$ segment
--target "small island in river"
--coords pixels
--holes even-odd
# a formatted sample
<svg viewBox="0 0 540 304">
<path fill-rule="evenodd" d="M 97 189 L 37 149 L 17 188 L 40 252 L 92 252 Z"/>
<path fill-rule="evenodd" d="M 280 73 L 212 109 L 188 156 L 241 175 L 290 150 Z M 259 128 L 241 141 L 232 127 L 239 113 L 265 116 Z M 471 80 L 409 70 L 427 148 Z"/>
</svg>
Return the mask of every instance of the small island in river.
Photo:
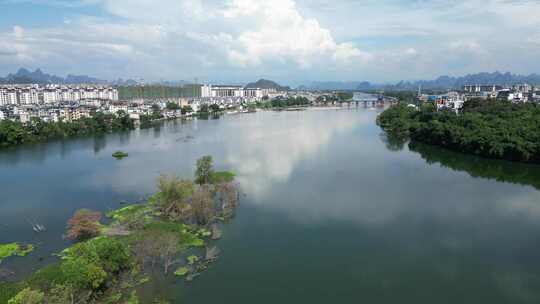
<svg viewBox="0 0 540 304">
<path fill-rule="evenodd" d="M 65 237 L 74 240 L 73 245 L 59 253 L 60 261 L 39 270 L 20 282 L 0 283 L 0 303 L 18 304 L 26 303 L 138 303 L 137 287 L 150 281 L 152 272 L 159 271 L 166 275 L 173 274 L 190 282 L 204 272 L 218 257 L 220 252 L 213 242 L 221 237 L 220 225 L 233 217 L 239 200 L 239 191 L 232 172 L 214 172 L 212 157 L 206 156 L 198 160 L 194 181 L 172 176 L 163 175 L 157 180 L 158 191 L 143 203 L 131 205 L 106 213 L 107 221 L 103 221 L 101 212 L 84 209 L 78 210 L 68 222 Z M 23 256 L 34 247 L 8 244 L 0 246 L 6 258 L 13 255 Z M 155 303 L 167 303 L 165 299 L 156 299 Z"/>
<path fill-rule="evenodd" d="M 117 151 L 113 153 L 112 156 L 117 159 L 121 159 L 129 156 L 130 155 L 126 152 L 121 151 Z"/>
</svg>

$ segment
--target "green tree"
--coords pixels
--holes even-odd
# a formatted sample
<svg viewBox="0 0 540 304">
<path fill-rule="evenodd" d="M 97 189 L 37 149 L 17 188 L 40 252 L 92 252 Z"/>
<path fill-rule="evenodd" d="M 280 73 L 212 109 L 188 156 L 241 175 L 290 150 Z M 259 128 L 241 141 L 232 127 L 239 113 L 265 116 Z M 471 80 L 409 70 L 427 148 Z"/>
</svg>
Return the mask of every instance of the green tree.
<svg viewBox="0 0 540 304">
<path fill-rule="evenodd" d="M 184 114 L 192 113 L 193 111 L 192 107 L 190 105 L 186 105 L 181 108 L 181 114 L 186 115 Z"/>
<path fill-rule="evenodd" d="M 176 176 L 171 176 L 161 175 L 158 181 L 158 207 L 164 215 L 176 220 L 187 220 L 192 216 L 191 207 L 188 203 L 188 199 L 193 195 L 194 189 L 193 181 L 181 179 Z"/>
<path fill-rule="evenodd" d="M 213 160 L 211 156 L 203 156 L 203 157 L 197 160 L 195 175 L 195 182 L 200 185 L 207 184 L 209 184 L 211 180 L 211 177 L 214 172 L 213 167 Z"/>
<path fill-rule="evenodd" d="M 39 291 L 33 290 L 29 288 L 25 288 L 20 292 L 13 298 L 8 301 L 8 304 L 42 304 L 44 300 L 44 293 Z"/>
<path fill-rule="evenodd" d="M 180 108 L 179 104 L 177 103 L 171 102 L 167 102 L 166 107 L 167 110 L 179 110 Z"/>
</svg>

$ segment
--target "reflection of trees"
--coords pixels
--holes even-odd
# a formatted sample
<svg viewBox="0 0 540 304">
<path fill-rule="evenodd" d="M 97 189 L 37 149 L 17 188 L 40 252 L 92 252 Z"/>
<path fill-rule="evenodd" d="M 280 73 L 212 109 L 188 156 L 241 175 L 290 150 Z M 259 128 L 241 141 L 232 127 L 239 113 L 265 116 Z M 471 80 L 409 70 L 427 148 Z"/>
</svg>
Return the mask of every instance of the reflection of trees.
<svg viewBox="0 0 540 304">
<path fill-rule="evenodd" d="M 402 137 L 390 134 L 391 133 L 381 132 L 379 136 L 382 142 L 384 142 L 388 150 L 396 152 L 399 151 L 403 150 L 404 147 L 408 140 L 406 137 Z"/>
<path fill-rule="evenodd" d="M 408 145 L 410 150 L 419 153 L 424 160 L 431 165 L 437 163 L 445 167 L 457 171 L 461 171 L 466 172 L 473 177 L 477 177 L 497 180 L 497 181 L 523 185 L 528 185 L 540 190 L 540 166 L 530 164 L 516 163 L 505 161 L 487 159 L 476 156 L 458 153 L 441 148 L 417 142 L 412 142 Z"/>
<path fill-rule="evenodd" d="M 119 142 L 123 145 L 127 145 L 130 141 L 131 133 L 133 132 L 129 131 L 127 131 L 119 133 Z"/>
<path fill-rule="evenodd" d="M 106 147 L 106 137 L 103 135 L 96 135 L 94 138 L 94 146 L 93 144 L 94 153 L 96 154 L 98 153 Z"/>
<path fill-rule="evenodd" d="M 163 125 L 162 123 L 155 125 L 153 129 L 153 134 L 156 139 L 161 137 L 161 129 Z"/>
</svg>

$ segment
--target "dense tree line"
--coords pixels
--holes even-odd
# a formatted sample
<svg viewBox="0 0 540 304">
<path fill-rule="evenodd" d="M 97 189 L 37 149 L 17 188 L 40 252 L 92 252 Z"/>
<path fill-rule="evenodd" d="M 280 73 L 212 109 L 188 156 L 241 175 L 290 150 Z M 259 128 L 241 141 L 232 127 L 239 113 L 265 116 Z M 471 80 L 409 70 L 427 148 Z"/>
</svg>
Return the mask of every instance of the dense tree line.
<svg viewBox="0 0 540 304">
<path fill-rule="evenodd" d="M 474 99 L 466 102 L 461 112 L 457 114 L 451 111 L 437 111 L 432 104 L 425 104 L 418 109 L 401 104 L 393 106 L 381 114 L 378 118 L 378 124 L 389 133 L 395 136 L 409 138 L 416 141 L 437 145 L 454 150 L 492 158 L 504 159 L 516 161 L 540 163 L 540 106 L 532 103 L 518 104 L 513 104 L 509 102 L 493 100 L 478 100 Z"/>
<path fill-rule="evenodd" d="M 311 103 L 307 98 L 303 97 L 290 97 L 286 98 L 276 98 L 270 101 L 271 107 L 274 108 L 282 108 L 296 106 L 303 106 L 310 105 Z"/>
<path fill-rule="evenodd" d="M 0 147 L 8 147 L 26 143 L 31 143 L 54 139 L 105 133 L 116 131 L 130 130 L 134 129 L 134 123 L 125 112 L 119 111 L 116 115 L 97 112 L 90 117 L 81 118 L 81 119 L 69 122 L 62 121 L 56 122 L 45 122 L 37 118 L 33 118 L 27 123 L 21 123 L 20 121 L 4 120 L 0 121 Z"/>
</svg>

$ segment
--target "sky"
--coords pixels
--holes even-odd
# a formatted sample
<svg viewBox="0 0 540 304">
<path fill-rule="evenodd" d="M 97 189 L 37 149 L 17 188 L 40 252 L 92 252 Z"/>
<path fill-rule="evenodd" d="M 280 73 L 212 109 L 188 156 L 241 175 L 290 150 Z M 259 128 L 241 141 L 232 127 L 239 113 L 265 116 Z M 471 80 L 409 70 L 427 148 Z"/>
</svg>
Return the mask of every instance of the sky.
<svg viewBox="0 0 540 304">
<path fill-rule="evenodd" d="M 540 0 L 220 0 L 0 0 L 0 75 L 6 75 L 22 67 L 31 69 L 40 68 L 46 72 L 62 76 L 69 74 L 83 74 L 109 80 L 120 78 L 143 79 L 147 81 L 170 80 L 241 83 L 266 78 L 286 84 L 300 84 L 315 81 L 367 81 L 383 83 L 405 80 L 432 79 L 442 75 L 460 76 L 471 73 L 500 71 L 527 74 L 540 72 Z"/>
</svg>

